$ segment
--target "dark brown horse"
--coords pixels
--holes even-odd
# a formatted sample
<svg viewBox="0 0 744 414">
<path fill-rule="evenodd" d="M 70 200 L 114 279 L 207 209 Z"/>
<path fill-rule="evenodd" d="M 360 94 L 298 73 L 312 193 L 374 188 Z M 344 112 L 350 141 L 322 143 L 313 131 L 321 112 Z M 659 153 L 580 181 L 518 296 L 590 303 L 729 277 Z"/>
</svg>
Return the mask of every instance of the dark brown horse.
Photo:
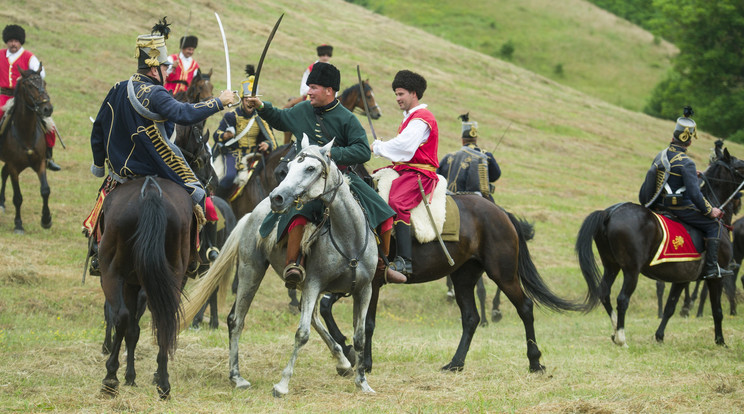
<svg viewBox="0 0 744 414">
<path fill-rule="evenodd" d="M 51 191 L 46 176 L 46 150 L 44 118 L 51 116 L 53 109 L 49 96 L 46 90 L 46 83 L 40 76 L 41 66 L 38 71 L 28 70 L 21 70 L 21 76 L 18 80 L 15 91 L 13 108 L 9 110 L 9 123 L 0 137 L 0 160 L 5 162 L 2 171 L 2 185 L 0 189 L 0 212 L 5 212 L 5 192 L 7 179 L 10 175 L 13 191 L 13 202 L 15 209 L 15 233 L 23 234 L 24 230 L 21 217 L 21 207 L 23 199 L 19 183 L 19 174 L 25 169 L 30 167 L 36 172 L 40 182 L 40 191 L 43 203 L 42 207 L 41 226 L 46 229 L 50 228 L 52 224 L 52 219 L 48 203 L 49 196 Z"/>
<path fill-rule="evenodd" d="M 471 194 L 453 196 L 460 211 L 460 238 L 458 242 L 444 242 L 455 264 L 450 266 L 437 241 L 421 244 L 413 240 L 413 254 L 414 272 L 408 283 L 415 284 L 433 281 L 451 275 L 455 291 L 455 298 L 461 312 L 462 332 L 460 341 L 452 360 L 440 369 L 447 371 L 459 371 L 463 369 L 471 341 L 480 320 L 476 306 L 474 291 L 477 282 L 483 272 L 495 282 L 515 307 L 524 325 L 530 371 L 535 372 L 545 370 L 540 361 L 541 353 L 538 348 L 534 328 L 533 301 L 555 311 L 576 311 L 584 309 L 583 305 L 559 298 L 544 283 L 531 258 L 523 229 L 532 226 L 483 197 Z M 367 370 L 371 370 L 372 364 L 371 340 L 375 327 L 375 320 L 380 288 L 384 282 L 376 278 L 372 283 L 372 296 L 367 314 L 364 364 Z M 326 295 L 321 302 L 321 313 L 332 336 L 342 346 L 348 358 L 352 354 L 344 336 L 337 327 L 332 314 L 332 305 L 340 296 Z"/>
<path fill-rule="evenodd" d="M 649 209 L 634 203 L 622 203 L 603 210 L 594 211 L 586 218 L 579 231 L 575 247 L 582 273 L 589 287 L 589 306 L 594 307 L 601 302 L 611 319 L 615 332 L 612 338 L 616 344 L 624 346 L 626 342 L 624 329 L 625 317 L 631 296 L 635 289 L 640 274 L 656 280 L 672 283 L 662 320 L 655 335 L 658 342 L 663 342 L 666 324 L 673 314 L 681 292 L 689 283 L 698 279 L 702 269 L 702 260 L 682 262 L 670 262 L 649 266 L 662 238 L 662 231 L 658 222 Z M 730 155 L 727 149 L 722 152 L 717 151 L 717 157 L 703 174 L 709 184 L 703 187 L 704 193 L 713 205 L 719 205 L 735 192 L 744 179 L 744 162 Z M 720 279 L 706 280 L 710 293 L 715 330 L 715 344 L 725 345 L 721 324 L 723 318 L 721 306 L 722 283 Z M 613 310 L 610 300 L 610 289 L 621 269 L 623 273 L 623 285 L 617 299 L 617 312 Z M 731 243 L 723 236 L 718 258 L 720 267 L 726 268 L 731 258 Z M 593 242 L 595 243 L 605 272 L 601 276 L 593 253 Z M 730 203 L 724 207 L 725 217 L 731 217 L 733 209 Z"/>
<path fill-rule="evenodd" d="M 160 398 L 168 398 L 170 391 L 169 377 L 167 368 L 169 356 L 174 353 L 181 313 L 181 295 L 187 267 L 194 254 L 191 250 L 196 233 L 196 225 L 192 212 L 192 203 L 189 194 L 176 183 L 166 179 L 147 177 L 129 181 L 120 185 L 108 195 L 104 202 L 102 216 L 102 236 L 99 247 L 99 254 L 102 288 L 110 308 L 115 330 L 111 352 L 106 364 L 107 374 L 103 381 L 102 393 L 113 396 L 117 395 L 119 383 L 117 376 L 122 341 L 126 340 L 127 354 L 126 385 L 135 385 L 135 349 L 140 336 L 138 304 L 144 289 L 148 308 L 152 315 L 152 327 L 158 343 L 157 370 L 154 379 Z"/>
<path fill-rule="evenodd" d="M 349 110 L 353 112 L 357 109 L 363 116 L 365 113 L 365 105 L 360 92 L 359 84 L 358 83 L 345 89 L 338 98 L 340 103 Z M 370 117 L 375 120 L 380 118 L 382 114 L 378 104 L 376 104 L 374 94 L 368 80 L 364 80 L 362 83 L 364 90 L 364 98 L 366 99 Z M 301 102 L 303 97 L 297 97 L 289 100 L 284 108 L 290 108 Z M 284 144 L 288 144 L 291 139 L 291 132 L 284 132 Z"/>
</svg>

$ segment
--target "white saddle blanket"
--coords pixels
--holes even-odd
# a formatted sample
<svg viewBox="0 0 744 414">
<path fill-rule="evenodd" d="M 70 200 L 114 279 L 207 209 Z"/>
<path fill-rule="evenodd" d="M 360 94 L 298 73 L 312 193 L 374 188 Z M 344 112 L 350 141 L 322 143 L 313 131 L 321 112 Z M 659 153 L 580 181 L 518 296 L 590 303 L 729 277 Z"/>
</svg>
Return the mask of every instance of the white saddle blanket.
<svg viewBox="0 0 744 414">
<path fill-rule="evenodd" d="M 436 234 L 432 226 L 431 221 L 425 207 L 422 202 L 411 211 L 411 223 L 413 236 L 420 243 L 426 243 L 436 240 Z M 430 207 L 437 231 L 440 235 L 444 225 L 446 209 L 446 180 L 443 176 L 438 175 L 439 180 L 433 194 L 427 194 L 427 199 L 430 200 Z M 385 168 L 375 172 L 372 176 L 377 184 L 377 189 L 380 196 L 387 202 L 389 202 L 389 195 L 393 180 L 399 177 L 399 174 L 391 168 Z"/>
</svg>

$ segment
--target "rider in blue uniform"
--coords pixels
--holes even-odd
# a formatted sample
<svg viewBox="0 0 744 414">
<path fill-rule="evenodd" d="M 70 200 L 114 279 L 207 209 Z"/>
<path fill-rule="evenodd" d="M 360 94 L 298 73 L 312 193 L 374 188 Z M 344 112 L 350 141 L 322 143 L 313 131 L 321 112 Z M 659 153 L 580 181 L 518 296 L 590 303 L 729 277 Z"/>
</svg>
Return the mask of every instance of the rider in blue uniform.
<svg viewBox="0 0 744 414">
<path fill-rule="evenodd" d="M 693 113 L 692 108 L 686 107 L 684 112 L 685 116 L 677 119 L 672 141 L 667 149 L 656 156 L 649 170 L 639 193 L 639 201 L 645 205 L 654 200 L 648 207 L 666 209 L 676 216 L 679 220 L 703 232 L 706 246 L 706 253 L 702 279 L 719 278 L 733 273 L 725 269 L 718 269 L 718 253 L 721 235 L 723 231 L 720 219 L 723 215 L 722 210 L 711 205 L 700 190 L 695 163 L 686 152 L 696 134 L 696 124 L 690 117 Z M 668 179 L 664 179 L 666 169 L 663 157 L 668 161 L 669 169 Z"/>
<path fill-rule="evenodd" d="M 96 177 L 104 177 L 107 164 L 110 178 L 120 183 L 134 178 L 152 175 L 169 179 L 181 185 L 191 196 L 197 218 L 204 223 L 205 190 L 183 158 L 182 151 L 168 139 L 173 134 L 175 123 L 186 125 L 195 124 L 223 109 L 226 104 L 233 101 L 232 91 L 223 91 L 219 97 L 196 103 L 185 103 L 175 100 L 172 94 L 163 87 L 162 82 L 167 69 L 168 57 L 165 42 L 170 31 L 164 19 L 154 27 L 152 33 L 138 36 L 137 45 L 138 71 L 127 80 L 118 82 L 113 86 L 104 100 L 94 122 L 91 134 L 91 145 L 93 160 L 91 171 Z M 92 274 L 96 263 L 92 260 Z"/>
</svg>

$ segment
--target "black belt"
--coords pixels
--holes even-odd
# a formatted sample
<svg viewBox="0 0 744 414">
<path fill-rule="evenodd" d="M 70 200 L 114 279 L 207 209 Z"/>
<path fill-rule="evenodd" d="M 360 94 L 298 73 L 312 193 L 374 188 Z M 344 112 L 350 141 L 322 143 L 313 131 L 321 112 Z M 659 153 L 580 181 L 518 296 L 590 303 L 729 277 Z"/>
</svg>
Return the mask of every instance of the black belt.
<svg viewBox="0 0 744 414">
<path fill-rule="evenodd" d="M 14 96 L 14 89 L 6 88 L 0 88 L 0 94 L 8 96 Z"/>
</svg>

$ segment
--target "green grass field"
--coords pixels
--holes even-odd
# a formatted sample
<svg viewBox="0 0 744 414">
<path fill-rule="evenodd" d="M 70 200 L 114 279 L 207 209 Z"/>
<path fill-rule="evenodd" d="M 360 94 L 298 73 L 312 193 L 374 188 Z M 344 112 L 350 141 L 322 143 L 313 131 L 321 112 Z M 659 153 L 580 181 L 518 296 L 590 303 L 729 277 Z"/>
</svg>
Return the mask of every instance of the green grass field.
<svg viewBox="0 0 744 414">
<path fill-rule="evenodd" d="M 535 311 L 535 327 L 546 373 L 529 374 L 522 326 L 511 304 L 503 303 L 504 320 L 477 331 L 462 374 L 439 373 L 454 353 L 460 333 L 459 311 L 445 299 L 445 281 L 416 286 L 387 286 L 382 292 L 374 345 L 375 365 L 367 379 L 377 395 L 358 394 L 351 378 L 338 377 L 328 351 L 316 334 L 301 352 L 287 398 L 276 400 L 270 394 L 289 358 L 298 319 L 287 311 L 287 296 L 277 276 L 267 276 L 249 314 L 241 343 L 241 371 L 254 388 L 236 392 L 228 380 L 225 308 L 219 331 L 184 331 L 171 366 L 172 400 L 160 403 L 151 381 L 157 351 L 149 334 L 149 314 L 145 315 L 137 356 L 138 388 L 122 387 L 120 397 L 110 400 L 98 395 L 106 361 L 99 351 L 103 337 L 103 297 L 96 277 L 80 283 L 86 247 L 80 226 L 93 204 L 100 180 L 90 175 L 89 123 L 112 83 L 129 77 L 134 69 L 134 40 L 164 14 L 173 22 L 174 38 L 182 36 L 191 9 L 190 32 L 200 37 L 196 57 L 205 69 L 213 68 L 216 91 L 225 88 L 224 58 L 213 11 L 219 12 L 228 34 L 232 65 L 232 87 L 237 87 L 245 63 L 256 63 L 269 30 L 281 12 L 286 14 L 266 59 L 260 87 L 265 99 L 280 103 L 296 94 L 302 71 L 314 58 L 315 45 L 326 42 L 335 45 L 334 62 L 342 72 L 342 88 L 356 83 L 356 64 L 373 86 L 384 116 L 374 123 L 381 138 L 393 137 L 401 118 L 390 87 L 395 72 L 407 68 L 425 75 L 430 85 L 423 100 L 437 116 L 441 134 L 440 156 L 459 148 L 459 114 L 468 112 L 479 124 L 481 146 L 494 151 L 503 171 L 495 196 L 500 205 L 535 224 L 536 235 L 529 249 L 544 279 L 559 295 L 580 300 L 587 292 L 572 249 L 577 230 L 588 213 L 621 201 L 634 201 L 650 160 L 668 142 L 674 124 L 648 117 L 559 82 L 342 1 L 281 0 L 252 2 L 166 1 L 154 6 L 141 0 L 92 5 L 84 2 L 29 0 L 20 9 L 0 11 L 4 21 L 23 24 L 27 32 L 26 46 L 43 61 L 57 122 L 69 149 L 56 149 L 55 157 L 65 170 L 49 174 L 54 225 L 49 231 L 41 229 L 38 179 L 29 170 L 22 174 L 24 236 L 13 235 L 13 204 L 0 217 L 0 412 L 512 412 L 595 413 L 740 412 L 744 410 L 742 363 L 744 356 L 744 324 L 741 316 L 724 318 L 725 349 L 714 345 L 710 310 L 703 319 L 672 318 L 663 346 L 652 339 L 657 326 L 654 282 L 643 278 L 633 296 L 627 324 L 628 349 L 612 345 L 610 319 L 599 309 L 585 315 Z M 608 20 L 602 30 L 617 28 L 616 43 L 627 53 L 647 46 L 626 33 L 627 23 Z M 607 14 L 594 15 L 586 2 L 564 11 L 579 26 L 601 21 Z M 694 160 L 704 169 L 714 137 L 702 132 L 690 151 Z M 587 38 L 599 40 L 588 32 L 563 41 L 588 53 Z M 337 319 L 350 331 L 349 300 L 337 306 Z M 744 147 L 732 144 L 728 147 L 735 156 L 744 157 Z M 370 168 L 385 165 L 383 159 L 372 159 Z M 496 291 L 493 282 L 486 283 L 490 296 Z M 614 61 L 619 72 L 627 60 Z M 219 118 L 209 119 L 212 131 Z"/>
</svg>

